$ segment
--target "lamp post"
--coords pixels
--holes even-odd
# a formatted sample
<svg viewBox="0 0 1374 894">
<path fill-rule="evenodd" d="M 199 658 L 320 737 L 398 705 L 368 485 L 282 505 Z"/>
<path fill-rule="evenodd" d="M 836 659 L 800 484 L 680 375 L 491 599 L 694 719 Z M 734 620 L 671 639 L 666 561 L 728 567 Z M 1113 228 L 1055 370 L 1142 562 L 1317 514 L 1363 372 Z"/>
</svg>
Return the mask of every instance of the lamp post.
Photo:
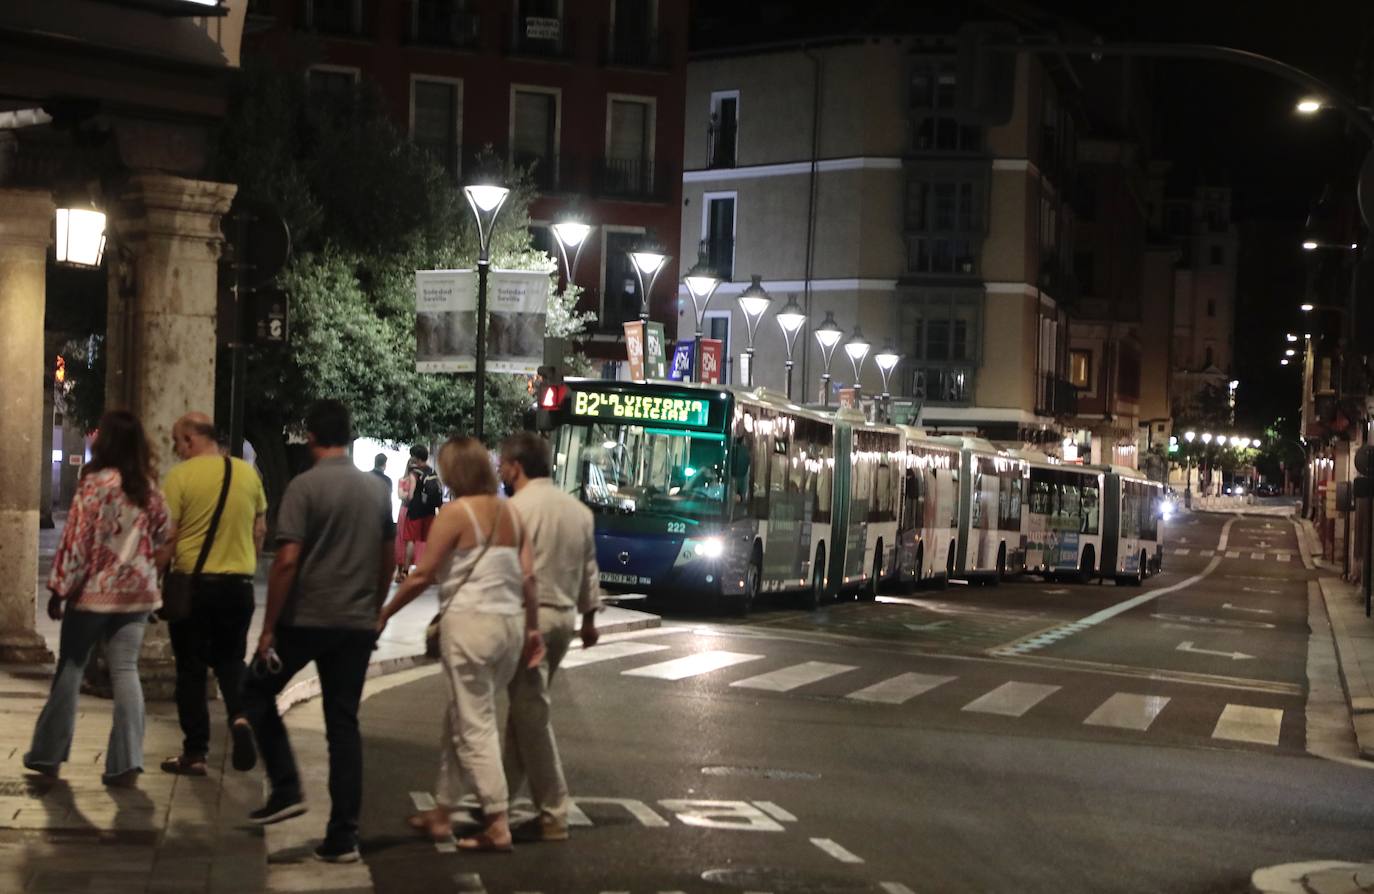
<svg viewBox="0 0 1374 894">
<path fill-rule="evenodd" d="M 593 227 L 585 222 L 575 219 L 566 219 L 552 225 L 551 229 L 560 252 L 565 272 L 565 292 L 567 286 L 574 284 L 575 273 L 584 247 Z M 572 251 L 572 260 L 569 264 L 569 251 Z"/>
<path fill-rule="evenodd" d="M 58 263 L 81 267 L 100 267 L 106 242 L 106 214 L 91 207 L 66 207 L 55 209 L 55 259 Z"/>
<path fill-rule="evenodd" d="M 829 408 L 831 373 L 831 365 L 835 349 L 844 334 L 834 319 L 832 311 L 827 311 L 825 321 L 815 330 L 814 334 L 820 348 L 824 365 L 824 371 L 822 375 L 823 393 L 823 406 Z"/>
<path fill-rule="evenodd" d="M 751 276 L 751 283 L 739 296 L 737 300 L 746 320 L 748 368 L 748 379 L 746 386 L 750 388 L 754 387 L 754 336 L 759 323 L 771 304 L 773 299 L 762 286 L 760 275 L 755 274 Z"/>
<path fill-rule="evenodd" d="M 861 396 L 861 374 L 871 346 L 861 333 L 860 327 L 856 325 L 849 339 L 845 344 L 845 351 L 851 362 L 854 374 L 855 403 L 858 407 Z"/>
<path fill-rule="evenodd" d="M 646 244 L 638 248 L 627 252 L 639 286 L 641 306 L 639 316 L 641 322 L 647 322 L 649 318 L 649 307 L 650 293 L 657 278 L 670 257 L 651 244 Z"/>
<path fill-rule="evenodd" d="M 882 381 L 882 389 L 881 400 L 883 407 L 883 421 L 890 421 L 890 407 L 891 397 L 889 389 L 890 375 L 900 360 L 900 355 L 897 354 L 889 341 L 879 353 L 874 356 L 875 362 L 879 369 Z"/>
<path fill-rule="evenodd" d="M 709 263 L 706 251 L 702 248 L 699 252 L 697 263 L 688 271 L 683 280 L 691 297 L 695 319 L 695 330 L 693 355 L 695 367 L 692 371 L 692 381 L 700 381 L 701 351 L 701 342 L 703 335 L 704 315 L 714 294 L 723 281 Z"/>
<path fill-rule="evenodd" d="M 464 187 L 464 193 L 477 221 L 479 240 L 477 321 L 474 396 L 474 435 L 481 442 L 484 437 L 485 386 L 486 372 L 486 309 L 488 280 L 490 263 L 489 250 L 495 221 L 510 192 L 507 188 L 490 184 L 479 184 Z"/>
<path fill-rule="evenodd" d="M 794 363 L 793 356 L 795 342 L 806 321 L 805 313 L 797 302 L 795 293 L 789 295 L 789 299 L 786 305 L 777 313 L 775 317 L 783 333 L 786 352 L 785 368 L 786 372 L 786 392 L 788 400 L 792 400 L 792 380 Z"/>
</svg>

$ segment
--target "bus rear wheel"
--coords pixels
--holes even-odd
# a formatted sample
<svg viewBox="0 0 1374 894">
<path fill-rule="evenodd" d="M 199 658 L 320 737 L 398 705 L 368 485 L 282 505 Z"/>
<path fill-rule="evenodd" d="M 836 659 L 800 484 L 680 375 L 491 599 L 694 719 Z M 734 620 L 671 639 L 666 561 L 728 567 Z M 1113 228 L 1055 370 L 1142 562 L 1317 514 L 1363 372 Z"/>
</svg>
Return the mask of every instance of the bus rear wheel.
<svg viewBox="0 0 1374 894">
<path fill-rule="evenodd" d="M 879 541 L 873 558 L 872 573 L 858 597 L 860 601 L 870 602 L 875 601 L 878 594 L 881 580 L 882 566 L 883 544 Z"/>
<path fill-rule="evenodd" d="M 825 548 L 823 544 L 818 546 L 812 572 L 812 580 L 810 588 L 804 592 L 803 601 L 804 607 L 812 611 L 818 610 L 824 599 L 824 576 Z"/>
<path fill-rule="evenodd" d="M 1077 583 L 1086 584 L 1090 582 L 1095 568 L 1095 554 L 1092 547 L 1088 546 L 1085 550 L 1082 557 L 1076 579 Z"/>
<path fill-rule="evenodd" d="M 999 546 L 999 550 L 996 562 L 995 570 L 989 583 L 994 586 L 999 585 L 1003 579 L 1006 573 L 1006 545 L 1004 543 Z"/>
</svg>

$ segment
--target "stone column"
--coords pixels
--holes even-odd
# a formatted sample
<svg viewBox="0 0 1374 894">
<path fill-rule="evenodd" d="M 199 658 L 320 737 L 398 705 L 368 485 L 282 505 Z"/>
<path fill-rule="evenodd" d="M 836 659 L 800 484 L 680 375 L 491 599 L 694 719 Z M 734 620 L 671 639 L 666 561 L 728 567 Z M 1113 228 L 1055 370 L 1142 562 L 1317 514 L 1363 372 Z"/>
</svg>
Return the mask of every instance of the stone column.
<svg viewBox="0 0 1374 894">
<path fill-rule="evenodd" d="M 54 204 L 48 191 L 0 189 L 0 662 L 41 662 L 54 660 L 35 628 L 38 561 L 40 482 L 37 472 L 42 466 L 43 425 L 44 337 L 46 258 L 54 217 Z"/>
<path fill-rule="evenodd" d="M 214 414 L 217 340 L 218 264 L 224 241 L 218 224 L 236 192 L 236 185 L 141 173 L 130 177 L 122 195 L 111 241 L 119 257 L 119 275 L 111 280 L 107 334 L 107 405 L 127 407 L 141 418 L 163 474 L 177 461 L 169 438 L 174 421 L 192 409 Z M 140 661 L 145 693 L 149 698 L 169 698 L 173 695 L 174 664 L 165 624 L 150 626 Z"/>
</svg>

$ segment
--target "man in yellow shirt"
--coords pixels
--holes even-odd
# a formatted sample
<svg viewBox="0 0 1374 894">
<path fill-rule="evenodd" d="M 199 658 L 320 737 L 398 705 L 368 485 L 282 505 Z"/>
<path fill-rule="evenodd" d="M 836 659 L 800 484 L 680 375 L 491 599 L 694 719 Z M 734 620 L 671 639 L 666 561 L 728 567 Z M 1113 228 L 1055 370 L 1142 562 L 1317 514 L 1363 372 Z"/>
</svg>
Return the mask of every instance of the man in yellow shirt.
<svg viewBox="0 0 1374 894">
<path fill-rule="evenodd" d="M 189 413 L 176 422 L 172 431 L 173 446 L 181 462 L 172 468 L 162 483 L 175 536 L 172 570 L 192 574 L 202 551 L 228 470 L 229 484 L 222 513 L 201 573 L 193 582 L 190 615 L 168 625 L 176 664 L 176 702 L 184 739 L 182 753 L 161 762 L 163 771 L 187 775 L 205 775 L 210 732 L 209 714 L 205 696 L 207 669 L 214 669 L 230 723 L 233 767 L 248 771 L 257 763 L 252 731 L 241 710 L 241 688 L 245 667 L 246 639 L 254 608 L 254 581 L 257 559 L 265 534 L 267 501 L 257 470 L 241 459 L 225 459 L 220 452 L 212 421 L 204 413 Z"/>
</svg>

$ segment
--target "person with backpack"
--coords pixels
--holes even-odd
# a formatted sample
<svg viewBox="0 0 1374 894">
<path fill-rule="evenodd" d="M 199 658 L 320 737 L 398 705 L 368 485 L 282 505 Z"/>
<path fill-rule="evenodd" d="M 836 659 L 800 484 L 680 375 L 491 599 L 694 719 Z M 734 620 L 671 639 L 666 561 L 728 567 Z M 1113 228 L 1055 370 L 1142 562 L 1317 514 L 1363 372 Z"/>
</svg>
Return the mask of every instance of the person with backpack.
<svg viewBox="0 0 1374 894">
<path fill-rule="evenodd" d="M 411 448 L 412 467 L 407 474 L 410 494 L 404 505 L 406 518 L 402 530 L 403 553 L 400 571 L 408 573 L 411 566 L 420 564 L 435 516 L 443 502 L 443 492 L 439 477 L 428 463 L 429 451 L 424 445 L 416 445 Z"/>
</svg>

